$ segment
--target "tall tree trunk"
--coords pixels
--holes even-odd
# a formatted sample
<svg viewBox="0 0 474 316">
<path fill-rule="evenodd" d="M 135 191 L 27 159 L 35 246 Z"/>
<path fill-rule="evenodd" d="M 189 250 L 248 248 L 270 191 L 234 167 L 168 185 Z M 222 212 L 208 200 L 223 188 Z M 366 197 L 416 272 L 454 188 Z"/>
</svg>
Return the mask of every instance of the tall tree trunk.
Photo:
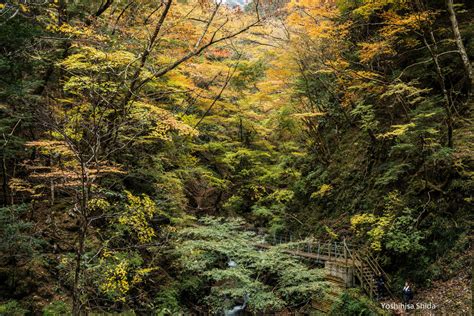
<svg viewBox="0 0 474 316">
<path fill-rule="evenodd" d="M 81 220 L 78 244 L 78 248 L 76 249 L 75 268 L 74 274 L 73 295 L 73 308 L 72 315 L 76 316 L 81 314 L 81 309 L 80 288 L 80 280 L 82 269 L 81 260 L 82 262 L 82 256 L 84 251 L 84 247 L 86 232 L 87 224 L 82 223 L 84 222 L 87 223 L 87 219 L 82 218 Z"/>
<path fill-rule="evenodd" d="M 86 168 L 85 163 L 81 160 L 81 189 L 79 194 L 80 220 L 79 228 L 78 245 L 76 250 L 75 267 L 74 275 L 73 294 L 73 309 L 72 314 L 76 316 L 81 314 L 80 284 L 82 271 L 82 259 L 84 252 L 84 247 L 89 221 L 87 209 L 88 197 L 88 192 L 87 187 L 89 182 Z"/>
<path fill-rule="evenodd" d="M 2 154 L 2 182 L 3 202 L 3 206 L 7 206 L 8 202 L 8 183 L 7 176 L 6 157 L 5 150 L 6 150 L 5 146 L 4 146 Z"/>
<path fill-rule="evenodd" d="M 444 75 L 441 66 L 439 62 L 439 56 L 437 42 L 434 35 L 431 29 L 429 31 L 429 35 L 433 44 L 434 45 L 429 44 L 425 36 L 423 37 L 424 43 L 431 55 L 433 62 L 435 66 L 435 70 L 437 75 L 438 82 L 441 88 L 443 94 L 444 106 L 446 114 L 447 136 L 447 145 L 449 148 L 453 148 L 453 114 L 452 114 L 454 106 L 453 102 L 447 89 Z"/>
<path fill-rule="evenodd" d="M 474 88 L 474 73 L 472 65 L 470 62 L 464 45 L 462 39 L 459 29 L 457 18 L 454 9 L 453 0 L 446 0 L 446 3 L 451 23 L 451 26 L 455 41 L 465 69 L 467 75 L 469 80 L 469 90 L 471 95 Z"/>
</svg>

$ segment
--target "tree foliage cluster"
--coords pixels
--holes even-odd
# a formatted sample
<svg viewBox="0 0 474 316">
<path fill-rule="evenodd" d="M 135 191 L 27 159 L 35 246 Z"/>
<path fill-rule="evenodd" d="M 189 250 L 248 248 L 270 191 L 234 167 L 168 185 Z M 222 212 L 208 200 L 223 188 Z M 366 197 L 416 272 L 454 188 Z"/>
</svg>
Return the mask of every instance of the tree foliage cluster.
<svg viewBox="0 0 474 316">
<path fill-rule="evenodd" d="M 444 274 L 437 259 L 449 253 L 451 257 L 469 248 L 469 227 L 472 222 L 472 130 L 473 101 L 472 48 L 474 44 L 472 21 L 472 3 L 447 1 L 349 1 L 338 1 L 336 6 L 299 1 L 289 3 L 295 10 L 288 16 L 297 35 L 291 39 L 298 75 L 294 83 L 293 101 L 304 122 L 307 139 L 307 155 L 299 167 L 302 176 L 295 184 L 291 209 L 299 212 L 296 217 L 313 219 L 303 230 L 311 230 L 311 226 L 324 233 L 322 222 L 326 221 L 340 232 L 340 238 L 354 236 L 381 255 L 387 267 L 397 271 L 400 278 L 409 278 L 423 284 Z"/>
<path fill-rule="evenodd" d="M 6 255 L 6 268 L 2 270 L 2 299 L 24 299 L 27 308 L 38 311 L 65 307 L 59 302 L 66 302 L 74 314 L 91 311 L 153 310 L 175 289 L 165 268 L 173 237 L 197 215 L 255 215 L 264 224 L 280 227 L 284 224 L 283 205 L 292 197 L 287 187 L 297 176 L 287 161 L 298 149 L 285 127 L 278 127 L 282 113 L 271 104 L 271 96 L 259 87 L 274 56 L 262 47 L 254 47 L 260 33 L 269 33 L 265 24 L 270 14 L 254 3 L 244 10 L 213 1 L 176 1 L 148 1 L 48 1 L 44 3 L 6 1 L 1 4 L 1 49 L 0 66 L 4 75 L 0 80 L 2 151 L 2 254 Z M 302 278 L 308 278 L 308 288 L 302 298 L 294 298 L 292 283 L 284 277 L 287 287 L 267 305 L 264 298 L 252 305 L 254 309 L 281 309 L 287 304 L 299 303 L 320 292 L 312 272 L 302 272 Z M 192 308 L 192 302 L 179 300 L 179 309 Z M 287 134 L 280 145 L 274 131 Z M 224 307 L 215 301 L 207 307 L 214 310 Z M 268 284 L 259 285 L 269 297 Z M 40 292 L 37 301 L 26 300 Z M 203 270 L 202 280 L 210 277 Z"/>
<path fill-rule="evenodd" d="M 370 248 L 393 275 L 423 283 L 457 269 L 450 261 L 469 247 L 473 183 L 473 136 L 472 125 L 474 77 L 471 63 L 474 44 L 473 4 L 468 1 L 421 0 L 253 1 L 243 8 L 216 1 L 132 0 L 60 1 L 0 1 L 0 130 L 1 161 L 0 256 L 0 313 L 23 314 L 29 311 L 51 314 L 103 312 L 219 313 L 245 301 L 250 312 L 310 311 L 312 304 L 323 298 L 328 289 L 319 270 L 312 269 L 275 249 L 259 252 L 254 246 L 262 237 L 246 230 L 250 228 L 272 234 L 286 232 L 334 239 L 345 238 Z M 367 299 L 348 293 L 334 307 L 334 313 L 348 313 L 353 310 L 373 311 Z"/>
</svg>

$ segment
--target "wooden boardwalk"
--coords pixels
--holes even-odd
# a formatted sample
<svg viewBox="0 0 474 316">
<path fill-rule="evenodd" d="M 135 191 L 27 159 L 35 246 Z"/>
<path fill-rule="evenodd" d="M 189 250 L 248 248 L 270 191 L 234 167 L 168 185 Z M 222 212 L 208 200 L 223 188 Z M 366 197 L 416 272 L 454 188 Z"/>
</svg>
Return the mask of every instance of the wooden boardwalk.
<svg viewBox="0 0 474 316">
<path fill-rule="evenodd" d="M 328 254 L 324 254 L 302 251 L 304 250 L 282 249 L 283 252 L 292 255 L 313 260 L 318 261 L 322 263 L 328 261 L 353 265 L 354 264 L 353 260 L 349 258 L 345 258 L 334 256 L 332 256 Z M 260 244 L 256 246 L 260 248 L 270 249 L 270 248 L 274 246 L 270 244 Z"/>
<path fill-rule="evenodd" d="M 371 297 L 377 297 L 378 291 L 376 279 L 382 277 L 384 280 L 384 286 L 386 294 L 393 297 L 390 287 L 391 278 L 385 273 L 376 260 L 368 250 L 361 250 L 349 245 L 346 241 L 338 242 L 307 240 L 298 241 L 286 236 L 272 236 L 262 243 L 256 246 L 263 249 L 269 249 L 273 247 L 278 246 L 282 252 L 319 263 L 324 265 L 329 277 L 339 279 L 347 286 L 359 286 Z"/>
</svg>

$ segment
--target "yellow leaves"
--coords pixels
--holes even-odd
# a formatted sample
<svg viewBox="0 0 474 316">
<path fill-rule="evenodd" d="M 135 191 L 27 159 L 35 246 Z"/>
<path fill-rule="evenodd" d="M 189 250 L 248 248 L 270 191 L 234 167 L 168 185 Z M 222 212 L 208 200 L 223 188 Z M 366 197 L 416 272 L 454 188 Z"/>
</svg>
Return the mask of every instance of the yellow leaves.
<svg viewBox="0 0 474 316">
<path fill-rule="evenodd" d="M 25 13 L 29 12 L 29 8 L 24 4 L 20 3 L 19 7 L 21 12 Z"/>
<path fill-rule="evenodd" d="M 279 189 L 272 193 L 270 196 L 271 199 L 279 203 L 285 203 L 292 200 L 294 196 L 294 191 L 286 189 Z"/>
<path fill-rule="evenodd" d="M 293 117 L 298 118 L 309 118 L 325 116 L 326 114 L 327 113 L 319 112 L 308 112 L 304 113 L 298 113 L 292 114 Z"/>
<path fill-rule="evenodd" d="M 132 279 L 131 284 L 135 285 L 140 283 L 143 281 L 143 277 L 154 271 L 158 270 L 158 268 L 156 267 L 151 267 L 149 268 L 145 268 L 137 269 L 135 272 L 135 274 Z"/>
<path fill-rule="evenodd" d="M 386 203 L 382 215 L 378 216 L 374 214 L 366 213 L 358 214 L 351 217 L 351 228 L 356 232 L 358 236 L 367 235 L 371 244 L 371 248 L 375 251 L 380 251 L 382 248 L 382 242 L 393 223 L 396 218 L 396 213 L 401 204 L 401 200 L 398 191 L 392 191 L 385 198 Z"/>
<path fill-rule="evenodd" d="M 373 224 L 376 220 L 376 219 L 375 215 L 366 213 L 362 213 L 364 214 L 359 214 L 354 216 L 350 219 L 351 225 L 352 228 L 357 231 L 357 228 L 363 224 Z"/>
<path fill-rule="evenodd" d="M 177 71 L 171 71 L 167 76 L 167 85 L 183 89 L 186 89 L 194 86 L 194 84 L 192 80 L 188 77 L 184 75 Z"/>
<path fill-rule="evenodd" d="M 381 75 L 374 72 L 368 71 L 352 71 L 351 73 L 355 79 L 373 80 L 379 80 L 384 78 Z"/>
<path fill-rule="evenodd" d="M 327 40 L 332 38 L 336 34 L 337 30 L 335 27 L 333 22 L 329 20 L 321 18 L 321 20 L 316 21 L 312 18 L 307 16 L 302 15 L 299 13 L 292 13 L 288 18 L 288 23 L 293 27 L 291 28 L 300 32 L 304 32 L 305 35 L 313 39 L 319 38 L 317 39 Z"/>
<path fill-rule="evenodd" d="M 351 218 L 351 225 L 352 229 L 356 231 L 359 236 L 366 232 L 371 242 L 371 248 L 375 251 L 380 251 L 382 248 L 382 240 L 386 232 L 388 227 L 394 219 L 394 215 L 390 214 L 377 217 L 373 214 L 364 213 L 356 215 Z"/>
<path fill-rule="evenodd" d="M 130 288 L 129 283 L 127 279 L 128 269 L 128 265 L 124 260 L 118 264 L 109 268 L 105 271 L 105 275 L 104 279 L 99 286 L 99 290 L 115 298 L 116 300 L 124 302 L 125 300 L 125 296 L 128 292 Z"/>
<path fill-rule="evenodd" d="M 287 18 L 288 28 L 295 32 L 291 35 L 298 41 L 305 41 L 309 38 L 312 42 L 317 39 L 327 42 L 335 39 L 342 29 L 332 21 L 340 14 L 338 9 L 333 5 L 328 4 L 327 1 L 303 0 L 291 0 L 287 6 L 290 13 Z"/>
<path fill-rule="evenodd" d="M 338 238 L 338 234 L 334 232 L 334 230 L 329 227 L 325 225 L 324 228 L 326 232 L 333 240 L 337 240 Z"/>
<path fill-rule="evenodd" d="M 70 71 L 96 71 L 105 70 L 110 68 L 125 67 L 133 63 L 136 59 L 135 55 L 129 51 L 119 50 L 108 52 L 99 50 L 93 47 L 81 46 L 77 53 L 71 55 L 59 64 Z"/>
<path fill-rule="evenodd" d="M 360 52 L 360 58 L 361 62 L 365 63 L 369 63 L 379 57 L 387 57 L 395 55 L 396 51 L 393 49 L 388 41 L 378 41 L 380 42 L 366 43 L 362 43 L 358 45 L 361 47 Z"/>
<path fill-rule="evenodd" d="M 353 10 L 353 13 L 357 14 L 363 17 L 367 18 L 375 12 L 375 11 L 379 10 L 389 3 L 391 1 L 383 0 L 364 0 L 362 5 L 357 8 L 357 9 Z"/>
<path fill-rule="evenodd" d="M 83 33 L 80 29 L 73 26 L 69 24 L 65 23 L 63 23 L 55 30 L 65 34 L 74 35 L 78 36 L 79 35 L 83 34 Z"/>
<path fill-rule="evenodd" d="M 335 6 L 331 4 L 324 0 L 292 0 L 287 3 L 287 8 L 293 11 L 302 10 L 308 10 L 308 12 L 312 13 L 311 16 L 316 17 L 330 18 L 334 18 L 337 14 L 337 10 Z"/>
<path fill-rule="evenodd" d="M 323 197 L 329 194 L 333 188 L 333 186 L 329 184 L 324 184 L 320 186 L 319 190 L 312 193 L 310 198 L 313 199 L 315 199 Z"/>
<path fill-rule="evenodd" d="M 55 22 L 51 21 L 52 22 L 48 24 L 46 28 L 49 31 L 58 32 L 75 37 L 79 36 L 84 34 L 84 32 L 81 28 L 70 25 L 71 24 L 64 23 L 60 25 L 56 24 Z M 51 12 L 50 13 L 50 18 L 52 19 L 56 18 L 55 13 Z"/>
<path fill-rule="evenodd" d="M 374 72 L 368 71 L 355 71 L 351 70 L 346 74 L 351 77 L 351 81 L 347 83 L 347 90 L 352 91 L 358 92 L 362 92 L 362 94 L 370 93 L 378 95 L 383 93 L 385 89 L 383 78 L 380 74 Z"/>
<path fill-rule="evenodd" d="M 126 190 L 128 203 L 127 204 L 123 215 L 119 217 L 118 222 L 123 225 L 130 227 L 140 243 L 150 242 L 155 235 L 155 230 L 149 224 L 149 222 L 153 217 L 159 211 L 154 201 L 146 195 L 142 195 L 141 197 L 135 196 Z"/>
<path fill-rule="evenodd" d="M 412 14 L 400 15 L 393 11 L 387 11 L 382 14 L 382 19 L 383 17 L 385 26 L 381 29 L 380 34 L 385 38 L 389 39 L 393 39 L 400 36 L 405 34 L 410 31 L 415 30 L 419 30 L 427 23 L 431 20 L 432 14 L 430 11 L 410 13 Z"/>
<path fill-rule="evenodd" d="M 187 124 L 175 118 L 173 114 L 155 105 L 143 102 L 134 102 L 134 116 L 140 121 L 145 121 L 151 125 L 151 130 L 145 138 L 150 139 L 157 139 L 170 142 L 171 138 L 170 132 L 175 132 L 181 136 L 189 136 L 194 137 L 199 133 L 193 128 Z"/>
<path fill-rule="evenodd" d="M 407 83 L 400 81 L 389 85 L 386 91 L 381 95 L 381 99 L 395 98 L 402 98 L 408 103 L 413 105 L 421 102 L 425 99 L 423 95 L 428 93 L 432 89 L 426 88 L 423 89 L 418 87 L 418 81 L 412 81 Z"/>
<path fill-rule="evenodd" d="M 142 282 L 145 276 L 158 269 L 157 267 L 140 267 L 141 263 L 136 261 L 136 258 L 130 257 L 130 254 L 125 253 L 115 252 L 105 248 L 102 252 L 99 262 L 99 267 L 101 271 L 99 280 L 98 281 L 98 287 L 100 291 L 114 301 L 125 302 L 128 294 L 132 289 L 135 286 Z"/>
<path fill-rule="evenodd" d="M 29 193 L 34 195 L 35 191 L 31 184 L 24 180 L 19 178 L 11 178 L 8 182 L 8 186 L 12 192 L 24 192 Z"/>
<path fill-rule="evenodd" d="M 389 7 L 395 10 L 401 10 L 408 7 L 410 0 L 363 0 L 361 5 L 352 12 L 363 17 L 367 18 L 381 10 L 387 7 Z"/>
<path fill-rule="evenodd" d="M 38 140 L 36 141 L 30 141 L 25 143 L 25 146 L 30 147 L 36 147 L 40 148 L 41 152 L 45 154 L 49 154 L 53 153 L 62 155 L 63 156 L 73 156 L 73 152 L 71 151 L 69 147 L 64 141 L 48 140 Z"/>
<path fill-rule="evenodd" d="M 114 254 L 106 248 L 102 251 L 102 257 L 104 258 L 108 258 L 112 256 Z"/>
<path fill-rule="evenodd" d="M 417 11 L 409 11 L 411 7 L 409 1 L 405 0 L 364 0 L 362 4 L 357 8 L 353 12 L 366 18 L 376 15 L 381 19 L 380 25 L 383 26 L 377 31 L 380 37 L 379 41 L 371 43 L 364 43 L 361 45 L 361 61 L 367 63 L 380 56 L 391 56 L 396 54 L 394 47 L 400 46 L 399 41 L 403 41 L 406 46 L 413 47 L 417 45 L 418 41 L 406 36 L 408 32 L 419 31 L 424 27 L 431 22 L 434 12 L 426 11 L 421 12 Z"/>
<path fill-rule="evenodd" d="M 110 207 L 110 203 L 107 200 L 99 198 L 94 198 L 88 201 L 88 208 L 95 210 L 105 211 L 106 210 Z"/>
<path fill-rule="evenodd" d="M 326 65 L 331 69 L 337 71 L 342 71 L 350 67 L 350 63 L 344 59 L 340 57 L 335 58 L 337 59 L 327 61 Z"/>
<path fill-rule="evenodd" d="M 386 139 L 386 138 L 397 137 L 405 134 L 408 129 L 416 126 L 415 125 L 414 123 L 408 123 L 410 124 L 393 125 L 390 127 L 394 128 L 390 131 L 382 134 L 377 135 L 377 138 Z"/>
</svg>

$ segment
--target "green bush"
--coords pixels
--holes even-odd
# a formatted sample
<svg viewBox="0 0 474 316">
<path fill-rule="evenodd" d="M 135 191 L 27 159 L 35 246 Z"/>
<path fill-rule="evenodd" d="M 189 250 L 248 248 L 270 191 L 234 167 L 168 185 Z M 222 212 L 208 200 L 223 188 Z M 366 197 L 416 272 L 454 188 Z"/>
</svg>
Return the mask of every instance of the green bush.
<svg viewBox="0 0 474 316">
<path fill-rule="evenodd" d="M 11 300 L 4 303 L 0 303 L 0 315 L 5 316 L 13 316 L 24 315 L 29 311 L 25 309 L 15 300 Z"/>
<path fill-rule="evenodd" d="M 359 289 L 352 289 L 342 293 L 337 303 L 333 305 L 329 315 L 334 316 L 344 316 L 348 315 L 367 316 L 390 315 L 378 306 L 377 303 L 371 300 L 367 296 L 361 295 Z"/>
<path fill-rule="evenodd" d="M 179 291 L 175 284 L 171 284 L 160 291 L 156 296 L 154 301 L 157 305 L 156 304 L 157 315 L 169 315 L 180 314 L 181 309 L 179 301 Z"/>
<path fill-rule="evenodd" d="M 276 312 L 286 307 L 297 308 L 307 305 L 314 299 L 320 299 L 325 295 L 327 288 L 322 271 L 317 269 L 310 269 L 293 257 L 285 254 L 278 246 L 261 252 L 255 245 L 262 242 L 261 237 L 244 229 L 244 221 L 238 218 L 225 220 L 221 218 L 206 217 L 201 219 L 201 225 L 187 228 L 180 231 L 175 242 L 174 255 L 177 259 L 180 278 L 184 280 L 194 277 L 199 281 L 192 283 L 193 288 L 182 288 L 181 299 L 189 300 L 189 293 L 201 293 L 202 303 L 206 304 L 210 312 L 218 313 L 242 303 L 244 296 L 248 298 L 247 309 L 252 312 L 262 312 L 267 313 Z M 194 288 L 197 283 L 200 288 Z"/>
<path fill-rule="evenodd" d="M 66 315 L 71 313 L 71 309 L 69 305 L 62 301 L 53 301 L 48 305 L 43 308 L 43 315 L 46 316 Z"/>
</svg>

